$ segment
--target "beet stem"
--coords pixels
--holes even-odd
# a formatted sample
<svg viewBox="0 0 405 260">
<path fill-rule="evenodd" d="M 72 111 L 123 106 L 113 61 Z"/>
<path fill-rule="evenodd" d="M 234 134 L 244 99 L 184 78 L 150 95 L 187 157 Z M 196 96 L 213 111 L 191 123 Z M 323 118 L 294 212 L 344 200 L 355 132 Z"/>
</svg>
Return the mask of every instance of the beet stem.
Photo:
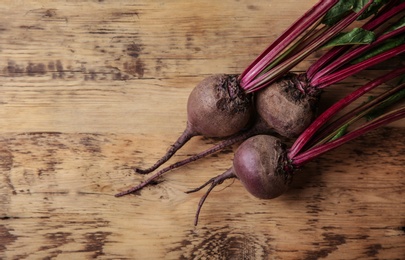
<svg viewBox="0 0 405 260">
<path fill-rule="evenodd" d="M 299 167 L 305 164 L 314 159 L 322 154 L 327 152 L 340 146 L 364 134 L 381 126 L 383 126 L 397 120 L 401 119 L 405 117 L 405 107 L 403 107 L 387 113 L 381 116 L 376 119 L 371 121 L 339 138 L 335 140 L 319 146 L 313 148 L 297 156 L 292 159 L 292 163 L 295 167 Z"/>
<path fill-rule="evenodd" d="M 391 49 L 373 57 L 363 61 L 347 67 L 333 74 L 326 76 L 318 80 L 321 82 L 320 84 L 316 86 L 320 89 L 324 88 L 342 80 L 356 73 L 369 67 L 391 58 L 399 55 L 405 52 L 405 45 L 401 45 L 397 47 L 392 49 Z"/>
<path fill-rule="evenodd" d="M 308 79 L 312 79 L 316 73 L 317 75 L 321 69 L 331 62 L 335 62 L 335 59 L 353 47 L 350 45 L 344 45 L 342 46 L 337 46 L 333 48 L 319 58 L 315 63 L 310 66 L 306 72 Z M 389 4 L 383 7 L 383 9 L 375 16 L 363 25 L 362 28 L 369 31 L 375 29 L 398 13 L 405 9 L 405 3 L 403 3 L 398 6 L 393 7 Z M 387 8 L 391 6 L 393 8 Z"/>
<path fill-rule="evenodd" d="M 289 45 L 310 27 L 338 2 L 337 0 L 327 1 L 321 0 L 296 21 L 283 33 L 260 55 L 254 60 L 240 76 L 241 82 L 242 87 L 249 83 L 263 71 L 267 66 L 270 63 Z"/>
<path fill-rule="evenodd" d="M 305 34 L 290 47 L 281 54 L 271 61 L 266 68 L 261 71 L 256 77 L 265 73 L 285 60 L 298 53 L 304 49 L 315 39 L 324 33 L 327 29 L 326 25 L 320 29 L 316 30 L 319 25 L 322 21 L 320 20 L 311 27 Z"/>
<path fill-rule="evenodd" d="M 235 178 L 236 178 L 236 176 L 233 171 L 232 167 L 228 169 L 228 170 L 221 174 L 211 179 L 207 182 L 201 186 L 195 189 L 191 190 L 185 193 L 191 193 L 199 190 L 211 183 L 211 185 L 208 189 L 206 193 L 202 196 L 199 202 L 195 217 L 194 225 L 197 226 L 200 212 L 205 201 L 212 190 L 218 185 L 222 184 L 226 179 Z"/>
<path fill-rule="evenodd" d="M 267 86 L 277 80 L 279 76 L 283 74 L 291 69 L 300 62 L 335 36 L 345 28 L 355 21 L 366 9 L 371 5 L 372 1 L 370 1 L 358 12 L 353 12 L 348 15 L 337 23 L 329 28 L 326 32 L 321 35 L 313 40 L 306 48 L 276 66 L 267 72 L 251 81 L 247 84 L 243 86 L 247 93 L 255 92 Z"/>
<path fill-rule="evenodd" d="M 134 170 L 138 173 L 143 174 L 147 174 L 155 170 L 160 166 L 169 160 L 181 147 L 193 137 L 198 135 L 198 134 L 192 131 L 188 123 L 187 127 L 181 135 L 176 141 L 169 149 L 164 156 L 160 159 L 152 166 L 146 169 L 141 169 L 137 168 Z"/>
<path fill-rule="evenodd" d="M 392 71 L 366 84 L 348 95 L 334 104 L 325 111 L 313 121 L 311 125 L 307 127 L 307 128 L 296 140 L 290 149 L 288 155 L 290 159 L 296 157 L 297 155 L 310 140 L 319 129 L 324 126 L 327 121 L 332 118 L 335 114 L 348 105 L 356 99 L 372 89 L 392 79 L 405 73 L 405 67 L 403 67 Z"/>
<path fill-rule="evenodd" d="M 334 135 L 336 129 L 343 125 L 353 122 L 363 116 L 371 110 L 377 105 L 378 106 L 386 99 L 405 88 L 405 83 L 404 83 L 394 88 L 389 90 L 368 102 L 367 102 L 360 106 L 348 112 L 337 119 L 331 123 L 324 127 L 319 130 L 319 134 L 309 143 L 308 142 L 307 147 L 313 147 L 320 144 L 325 143 L 326 140 L 329 140 L 329 137 Z M 366 112 L 360 112 L 366 110 Z"/>
<path fill-rule="evenodd" d="M 347 77 L 352 75 L 366 68 L 376 64 L 404 52 L 405 48 L 404 45 L 393 48 L 384 52 L 380 54 L 367 59 L 361 62 L 349 66 L 334 73 L 331 73 L 348 62 L 370 50 L 381 43 L 390 38 L 405 32 L 405 27 L 401 28 L 383 35 L 371 44 L 360 46 L 342 56 L 341 56 L 332 63 L 316 73 L 310 80 L 310 85 L 315 86 L 319 88 L 323 88 L 333 84 L 342 80 Z"/>
</svg>

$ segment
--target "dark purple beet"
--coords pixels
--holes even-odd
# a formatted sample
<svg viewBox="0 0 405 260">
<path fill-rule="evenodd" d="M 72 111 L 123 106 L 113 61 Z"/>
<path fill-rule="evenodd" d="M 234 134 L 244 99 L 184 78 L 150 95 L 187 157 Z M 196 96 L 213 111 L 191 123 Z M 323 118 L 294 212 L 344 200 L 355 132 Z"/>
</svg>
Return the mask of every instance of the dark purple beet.
<svg viewBox="0 0 405 260">
<path fill-rule="evenodd" d="M 146 174 L 152 172 L 168 160 L 191 138 L 198 135 L 209 137 L 225 137 L 233 135 L 241 131 L 246 128 L 251 119 L 253 111 L 253 100 L 252 95 L 245 93 L 238 83 L 237 75 L 217 74 L 206 78 L 197 85 L 189 95 L 187 107 L 187 126 L 185 130 L 175 143 L 169 149 L 166 154 L 151 167 L 146 169 L 135 169 L 139 173 Z"/>
<path fill-rule="evenodd" d="M 289 171 L 285 145 L 278 138 L 268 135 L 258 135 L 248 139 L 240 145 L 235 154 L 233 165 L 234 173 L 248 191 L 253 195 L 262 199 L 270 199 L 278 197 L 287 190 L 292 180 L 292 176 L 291 171 Z"/>
<path fill-rule="evenodd" d="M 260 199 L 272 199 L 281 195 L 287 191 L 292 181 L 294 171 L 287 157 L 287 152 L 286 147 L 279 138 L 268 135 L 256 135 L 244 141 L 237 149 L 233 162 L 233 166 L 225 172 L 211 179 L 201 186 L 188 192 L 189 193 L 198 191 L 210 184 L 210 186 L 199 202 L 195 220 L 195 225 L 197 225 L 199 214 L 204 203 L 209 194 L 217 185 L 221 184 L 224 180 L 232 178 L 238 178 L 249 193 Z"/>
</svg>

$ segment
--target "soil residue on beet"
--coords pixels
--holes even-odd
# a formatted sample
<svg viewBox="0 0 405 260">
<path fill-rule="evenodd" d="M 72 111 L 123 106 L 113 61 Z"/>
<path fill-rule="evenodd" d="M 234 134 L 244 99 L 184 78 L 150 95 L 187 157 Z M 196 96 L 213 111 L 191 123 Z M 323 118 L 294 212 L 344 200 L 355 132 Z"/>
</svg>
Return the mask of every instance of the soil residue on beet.
<svg viewBox="0 0 405 260">
<path fill-rule="evenodd" d="M 217 79 L 220 81 L 217 85 L 216 92 L 217 101 L 216 106 L 219 110 L 223 111 L 227 111 L 231 115 L 239 113 L 244 113 L 251 107 L 253 100 L 251 94 L 246 94 L 239 84 L 238 79 L 238 75 L 223 75 L 223 77 Z"/>
</svg>

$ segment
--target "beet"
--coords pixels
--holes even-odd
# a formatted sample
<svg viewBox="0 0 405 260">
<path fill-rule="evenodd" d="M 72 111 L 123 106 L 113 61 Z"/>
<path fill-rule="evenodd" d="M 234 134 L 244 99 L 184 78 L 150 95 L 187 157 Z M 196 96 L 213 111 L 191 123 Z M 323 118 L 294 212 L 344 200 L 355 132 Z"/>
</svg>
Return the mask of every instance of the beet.
<svg viewBox="0 0 405 260">
<path fill-rule="evenodd" d="M 195 136 L 201 135 L 207 137 L 225 137 L 230 136 L 239 132 L 246 128 L 251 120 L 253 109 L 253 98 L 251 94 L 246 94 L 240 86 L 238 82 L 237 75 L 217 74 L 208 77 L 201 81 L 193 90 L 188 98 L 187 111 L 187 127 L 179 138 L 170 148 L 165 155 L 149 168 L 145 169 L 135 169 L 139 173 L 146 174 L 152 172 L 168 160 L 189 140 Z"/>
<path fill-rule="evenodd" d="M 286 146 L 279 138 L 269 135 L 256 135 L 247 139 L 238 147 L 233 160 L 233 166 L 225 172 L 211 179 L 199 187 L 189 191 L 187 193 L 197 192 L 209 184 L 211 184 L 210 188 L 203 198 L 205 199 L 210 191 L 217 185 L 221 184 L 225 179 L 234 178 L 238 178 L 249 193 L 260 199 L 272 199 L 278 197 L 287 191 L 292 181 L 294 169 L 288 159 Z"/>
<path fill-rule="evenodd" d="M 290 164 L 287 155 L 286 145 L 278 138 L 270 135 L 256 135 L 244 141 L 237 149 L 233 161 L 233 166 L 224 173 L 213 178 L 201 186 L 188 192 L 189 193 L 197 191 L 211 183 L 211 189 L 215 186 L 222 183 L 225 179 L 232 178 L 238 178 L 249 193 L 260 199 L 272 199 L 281 195 L 286 192 L 292 180 L 293 169 Z"/>
<path fill-rule="evenodd" d="M 188 113 L 188 122 L 191 126 L 192 130 L 198 134 L 208 137 L 226 137 L 239 132 L 246 127 L 250 120 L 253 109 L 252 95 L 246 94 L 240 87 L 236 75 L 217 74 L 206 78 L 199 83 L 192 91 L 188 99 L 187 109 Z"/>
<path fill-rule="evenodd" d="M 190 193 L 198 191 L 210 184 L 210 186 L 207 191 L 200 200 L 197 210 L 194 224 L 197 225 L 200 212 L 203 205 L 206 199 L 210 193 L 217 185 L 222 184 L 225 179 L 238 178 L 249 193 L 260 199 L 273 199 L 280 196 L 287 191 L 292 181 L 294 171 L 288 159 L 286 147 L 279 138 L 269 135 L 256 135 L 246 140 L 240 145 L 235 153 L 233 162 L 233 166 L 223 173 L 211 179 L 199 187 L 186 193 Z"/>
<path fill-rule="evenodd" d="M 315 116 L 318 100 L 319 100 L 320 92 L 311 90 L 311 92 L 305 91 L 305 83 L 300 79 L 300 75 L 289 73 L 271 85 L 259 91 L 256 96 L 256 109 L 261 118 L 267 123 L 269 128 L 271 128 L 280 135 L 291 138 L 297 136 L 311 123 Z"/>
<path fill-rule="evenodd" d="M 240 145 L 235 154 L 233 165 L 233 169 L 236 176 L 242 183 L 245 188 L 253 195 L 262 199 L 270 199 L 275 198 L 283 194 L 288 188 L 292 180 L 292 175 L 288 168 L 288 162 L 286 154 L 286 148 L 279 138 L 268 135 L 258 135 L 248 139 Z"/>
</svg>

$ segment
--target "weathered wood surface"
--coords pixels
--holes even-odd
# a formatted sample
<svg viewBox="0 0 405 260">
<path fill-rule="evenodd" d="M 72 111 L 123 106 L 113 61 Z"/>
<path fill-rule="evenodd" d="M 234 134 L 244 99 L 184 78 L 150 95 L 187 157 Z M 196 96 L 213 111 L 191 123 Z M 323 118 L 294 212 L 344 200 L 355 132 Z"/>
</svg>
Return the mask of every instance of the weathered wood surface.
<svg viewBox="0 0 405 260">
<path fill-rule="evenodd" d="M 183 193 L 229 168 L 233 153 L 228 150 L 175 171 L 164 177 L 164 181 L 137 194 L 116 199 L 113 194 L 141 181 L 144 177 L 133 174 L 132 167 L 149 165 L 163 153 L 185 126 L 185 106 L 188 94 L 195 84 L 205 76 L 216 72 L 239 73 L 275 37 L 315 1 L 222 0 L 218 1 L 5 1 L 0 2 L 0 202 L 0 259 L 320 259 L 402 259 L 405 255 L 405 198 L 404 193 L 405 141 L 404 120 L 376 131 L 328 154 L 310 164 L 298 175 L 288 193 L 272 201 L 258 200 L 249 195 L 238 182 L 228 182 L 212 193 L 203 208 L 199 226 L 193 227 L 195 210 L 202 192 L 189 195 Z M 380 67 L 370 72 L 362 73 L 332 88 L 325 93 L 323 105 L 342 96 L 353 86 L 357 86 L 385 67 Z M 171 162 L 208 147 L 213 141 L 196 137 Z"/>
</svg>

